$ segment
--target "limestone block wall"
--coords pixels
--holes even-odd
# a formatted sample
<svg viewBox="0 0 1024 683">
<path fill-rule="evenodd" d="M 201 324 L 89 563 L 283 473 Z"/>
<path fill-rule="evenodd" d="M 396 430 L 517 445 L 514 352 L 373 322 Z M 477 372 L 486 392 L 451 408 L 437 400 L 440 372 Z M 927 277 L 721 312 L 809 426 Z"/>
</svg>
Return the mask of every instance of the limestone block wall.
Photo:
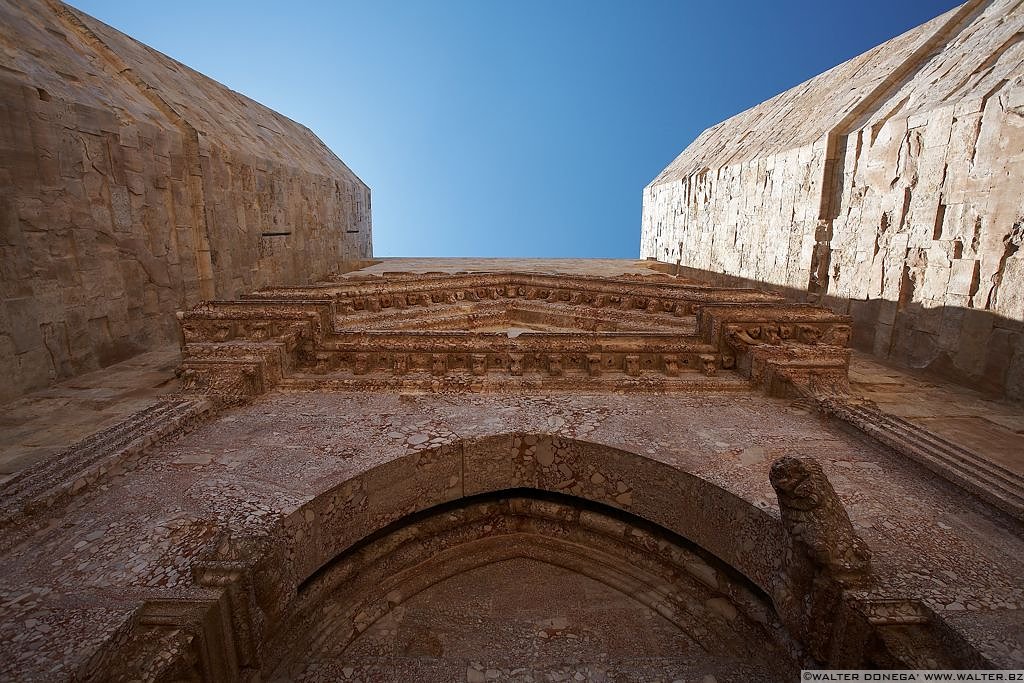
<svg viewBox="0 0 1024 683">
<path fill-rule="evenodd" d="M 0 400 L 177 340 L 174 312 L 208 298 L 228 298 L 270 283 L 310 283 L 342 265 L 371 255 L 370 189 L 309 130 L 72 8 L 50 0 L 10 0 L 0 4 L 0 368 L 7 381 L 0 384 Z"/>
<path fill-rule="evenodd" d="M 1017 253 L 1024 236 L 1024 12 L 1019 1 L 974 0 L 706 131 L 645 189 L 641 256 L 784 287 L 795 295 L 820 300 L 856 319 L 855 345 L 910 367 L 930 369 L 975 386 L 1024 399 L 1024 254 Z"/>
</svg>

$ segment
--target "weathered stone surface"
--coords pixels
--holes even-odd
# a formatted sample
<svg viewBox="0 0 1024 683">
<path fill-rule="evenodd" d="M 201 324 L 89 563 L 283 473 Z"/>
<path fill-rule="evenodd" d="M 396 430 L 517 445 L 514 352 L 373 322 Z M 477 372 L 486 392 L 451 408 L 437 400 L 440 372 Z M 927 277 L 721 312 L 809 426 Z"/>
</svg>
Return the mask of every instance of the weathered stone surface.
<svg viewBox="0 0 1024 683">
<path fill-rule="evenodd" d="M 357 680 L 371 678 L 482 680 L 575 676 L 747 680 L 767 672 L 780 681 L 802 666 L 1020 666 L 1020 637 L 1000 627 L 1024 610 L 1019 521 L 1024 515 L 1024 479 L 990 461 L 962 460 L 934 436 L 847 392 L 849 319 L 817 306 L 787 302 L 776 294 L 711 286 L 657 273 L 653 263 L 515 261 L 430 263 L 396 259 L 308 286 L 278 286 L 183 312 L 183 389 L 209 396 L 166 396 L 72 446 L 16 473 L 0 488 L 0 672 L 10 678 L 149 680 Z M 909 385 L 867 366 L 855 378 L 891 392 Z M 963 396 L 965 416 L 985 407 Z M 925 461 L 947 457 L 948 472 Z"/>
<path fill-rule="evenodd" d="M 821 307 L 786 302 L 781 296 L 759 291 L 712 287 L 650 271 L 644 276 L 627 273 L 616 277 L 493 270 L 450 274 L 397 272 L 373 275 L 359 271 L 310 286 L 264 288 L 234 301 L 208 302 L 178 314 L 182 325 L 185 389 L 234 400 L 257 396 L 285 379 L 327 386 L 492 390 L 503 387 L 540 386 L 572 389 L 584 383 L 634 391 L 669 391 L 716 383 L 719 368 L 734 370 L 774 395 L 813 394 L 824 386 L 845 382 L 850 334 L 849 319 Z"/>
<path fill-rule="evenodd" d="M 1024 41 L 1024 9 L 1010 0 L 973 1 L 707 130 L 645 189 L 641 253 L 646 257 L 776 285 L 853 315 L 861 327 L 856 346 L 916 368 L 928 368 L 1016 398 L 1024 398 L 1017 368 L 1024 362 L 1024 254 L 1019 253 L 1024 215 L 1019 188 L 1024 184 Z"/>
<path fill-rule="evenodd" d="M 286 639 L 261 651 L 262 664 L 273 669 L 286 653 L 309 665 L 331 653 L 316 653 L 316 641 L 342 650 L 344 638 L 399 615 L 415 584 L 387 583 L 395 567 L 414 566 L 447 550 L 466 563 L 493 561 L 513 549 L 519 557 L 538 557 L 537 535 L 562 535 L 579 520 L 604 536 L 615 533 L 647 550 L 630 552 L 569 537 L 572 546 L 601 550 L 603 561 L 582 561 L 569 568 L 627 577 L 626 564 L 648 569 L 662 556 L 685 568 L 674 581 L 692 576 L 710 589 L 691 604 L 726 599 L 742 616 L 735 625 L 718 622 L 722 610 L 699 609 L 687 628 L 736 629 L 749 618 L 751 603 L 737 602 L 735 571 L 722 571 L 722 561 L 772 595 L 786 539 L 769 480 L 770 460 L 785 453 L 818 459 L 870 550 L 879 584 L 863 598 L 880 609 L 890 600 L 917 600 L 942 616 L 964 604 L 979 619 L 995 609 L 1022 609 L 1020 541 L 1009 521 L 894 453 L 813 416 L 784 410 L 788 402 L 754 395 L 474 394 L 414 395 L 362 392 L 275 392 L 250 406 L 229 410 L 192 433 L 152 447 L 137 465 L 103 487 L 84 488 L 75 505 L 43 515 L 57 522 L 20 541 L 12 528 L 0 534 L 8 549 L 3 556 L 4 672 L 27 676 L 43 670 L 60 679 L 77 670 L 109 671 L 116 663 L 156 661 L 151 650 L 126 648 L 116 637 L 143 600 L 168 605 L 201 598 L 192 575 L 208 586 L 214 570 L 248 572 L 246 560 L 204 559 L 221 532 L 266 539 L 266 567 L 252 579 L 262 637 Z M 357 556 L 345 550 L 384 526 L 431 506 L 516 487 L 557 493 L 613 507 L 670 529 L 718 558 L 677 555 L 672 543 L 651 542 L 635 527 L 562 506 L 539 516 L 553 521 L 535 530 L 507 525 L 495 511 L 484 514 L 470 537 L 463 507 L 434 516 L 447 532 L 421 517 L 396 532 L 395 542 L 375 541 L 359 556 L 382 564 L 345 590 L 333 590 Z M 327 609 L 318 641 L 305 640 L 301 622 L 285 622 L 301 604 Z M 25 640 L 23 622 L 38 618 L 50 631 Z M 535 605 L 537 618 L 555 618 L 532 593 L 521 593 L 523 603 Z M 637 597 L 687 597 L 697 589 L 648 593 L 638 586 Z M 724 641 L 708 635 L 693 656 L 707 657 Z M 353 600 L 382 610 L 331 611 Z M 288 644 L 291 636 L 315 650 L 310 660 Z M 747 462 L 737 453 L 761 448 L 771 457 Z M 440 578 L 424 569 L 423 573 L 403 571 L 403 580 Z M 70 650 L 63 645 L 82 631 L 93 635 Z M 741 664 L 747 655 L 736 653 L 718 666 Z M 994 661 L 1012 662 L 1013 642 Z M 175 629 L 182 621 L 163 620 L 160 630 Z M 428 443 L 410 443 L 419 434 L 433 435 Z"/>
<path fill-rule="evenodd" d="M 183 343 L 178 378 L 126 368 L 22 399 L 0 418 L 0 438 L 21 448 L 0 487 L 0 676 L 20 680 L 702 680 L 788 680 L 800 668 L 1020 668 L 1024 663 L 1023 477 L 1013 438 L 1023 423 L 1019 407 L 946 391 L 862 360 L 850 376 L 851 342 L 925 362 L 959 332 L 988 345 L 984 356 L 958 348 L 956 358 L 995 383 L 1024 374 L 1015 329 L 967 308 L 988 266 L 980 246 L 912 243 L 913 220 L 898 222 L 903 261 L 863 271 L 886 285 L 891 266 L 931 302 L 906 323 L 913 297 L 853 299 L 840 312 L 732 283 L 666 275 L 664 263 L 627 261 L 393 260 L 308 283 L 295 269 L 350 271 L 345 259 L 368 252 L 368 230 L 339 243 L 353 198 L 316 195 L 348 170 L 299 128 L 69 9 L 49 4 L 0 6 L 14 27 L 50 47 L 68 75 L 92 55 L 77 84 L 36 65 L 36 51 L 12 55 L 44 75 L 26 101 L 68 105 L 55 157 L 12 143 L 11 164 L 32 161 L 50 186 L 21 174 L 17 192 L 0 204 L 1 245 L 36 255 L 3 261 L 3 349 L 24 368 L 47 360 L 69 374 L 78 368 L 63 348 L 92 348 L 99 363 L 116 357 L 135 320 L 119 318 L 122 280 L 107 272 L 107 263 L 137 262 L 141 330 L 177 308 Z M 833 131 L 865 125 L 864 92 L 910 87 L 915 79 L 867 56 L 833 79 L 856 84 L 847 101 L 800 120 L 800 134 L 825 139 L 821 168 L 845 169 Z M 846 286 L 842 240 L 853 226 L 851 210 L 814 223 L 806 287 Z M 997 37 L 1006 27 L 985 25 L 989 5 L 971 5 L 893 43 L 909 64 L 938 46 L 935 31 L 973 21 Z M 302 225 L 303 248 L 283 255 L 272 237 L 234 245 L 254 225 Z M 993 300 L 1012 309 L 1015 254 L 1007 255 Z M 925 129 L 913 163 L 924 169 L 925 151 L 950 142 Z M 926 103 L 907 120 L 936 111 L 924 90 L 905 101 Z M 68 231 L 51 230 L 54 206 L 68 214 Z M 77 302 L 66 320 L 46 316 L 67 300 Z M 174 217 L 170 241 L 157 239 L 163 215 Z M 791 134 L 776 126 L 764 129 L 766 145 Z M 70 198 L 30 193 L 63 184 Z M 256 213 L 229 211 L 238 196 Z M 943 226 L 952 208 L 927 220 Z M 969 58 L 947 65 L 970 72 Z M 4 105 L 9 120 L 26 110 Z"/>
<path fill-rule="evenodd" d="M 371 254 L 370 190 L 307 129 L 66 5 L 50 0 L 17 0 L 0 5 L 0 184 L 0 369 L 0 400 L 176 341 L 175 310 L 203 299 L 226 297 L 269 283 L 303 283 Z"/>
</svg>

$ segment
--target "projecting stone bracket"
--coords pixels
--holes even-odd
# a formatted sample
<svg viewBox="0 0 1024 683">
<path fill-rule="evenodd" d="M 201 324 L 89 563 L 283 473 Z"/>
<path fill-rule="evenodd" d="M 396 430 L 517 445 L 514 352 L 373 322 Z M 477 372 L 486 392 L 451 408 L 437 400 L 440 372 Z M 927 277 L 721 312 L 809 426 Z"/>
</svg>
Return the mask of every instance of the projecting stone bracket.
<svg viewBox="0 0 1024 683">
<path fill-rule="evenodd" d="M 227 532 L 208 554 L 198 559 L 192 566 L 194 585 L 178 598 L 146 600 L 137 611 L 122 637 L 113 639 L 90 660 L 81 672 L 83 680 L 94 680 L 93 673 L 100 671 L 102 680 L 195 680 L 228 681 L 252 680 L 259 672 L 262 635 L 253 579 L 258 560 L 262 555 L 261 536 L 239 540 Z"/>
<path fill-rule="evenodd" d="M 182 391 L 186 393 L 197 393 L 207 395 L 223 403 L 237 402 L 260 395 L 268 389 L 267 373 L 264 365 L 260 360 L 225 359 L 216 361 L 205 360 L 190 360 L 183 363 L 178 374 L 182 384 Z"/>
<path fill-rule="evenodd" d="M 751 303 L 708 305 L 698 310 L 698 330 L 708 342 L 718 345 L 723 369 L 734 370 L 771 396 L 809 396 L 821 393 L 848 392 L 849 343 L 851 336 L 850 317 L 835 314 L 826 309 L 803 304 Z"/>
<path fill-rule="evenodd" d="M 783 457 L 773 464 L 769 476 L 778 498 L 780 512 L 788 543 L 781 561 L 773 601 L 784 624 L 816 660 L 834 668 L 993 668 L 993 663 L 919 599 L 892 597 L 892 587 L 881 584 L 871 569 L 871 551 L 856 532 L 843 505 L 816 459 Z M 844 399 L 821 399 L 839 411 Z"/>
<path fill-rule="evenodd" d="M 846 511 L 818 461 L 810 458 L 783 457 L 773 463 L 770 473 L 771 483 L 777 494 L 782 521 L 788 543 L 782 558 L 773 600 L 782 621 L 815 659 L 831 666 L 854 666 L 860 663 L 864 644 L 870 632 L 870 624 L 857 616 L 847 592 L 853 588 L 862 588 L 872 583 L 871 554 L 866 544 L 856 533 Z"/>
<path fill-rule="evenodd" d="M 769 395 L 776 397 L 804 397 L 825 394 L 846 394 L 849 389 L 848 374 L 850 351 L 844 348 L 819 346 L 813 347 L 787 345 L 776 347 L 758 346 L 749 348 L 748 352 L 739 356 L 738 370 Z"/>
<path fill-rule="evenodd" d="M 197 586 L 222 591 L 222 598 L 227 608 L 226 616 L 230 621 L 236 658 L 241 669 L 258 669 L 260 654 L 260 631 L 255 616 L 259 611 L 254 589 L 253 576 L 262 548 L 261 539 L 256 537 L 238 540 L 228 531 L 220 539 L 213 551 L 198 560 L 192 567 L 194 581 Z"/>
<path fill-rule="evenodd" d="M 146 601 L 137 611 L 119 638 L 110 640 L 76 672 L 75 680 L 235 681 L 248 679 L 239 667 L 228 605 L 222 595 Z"/>
</svg>

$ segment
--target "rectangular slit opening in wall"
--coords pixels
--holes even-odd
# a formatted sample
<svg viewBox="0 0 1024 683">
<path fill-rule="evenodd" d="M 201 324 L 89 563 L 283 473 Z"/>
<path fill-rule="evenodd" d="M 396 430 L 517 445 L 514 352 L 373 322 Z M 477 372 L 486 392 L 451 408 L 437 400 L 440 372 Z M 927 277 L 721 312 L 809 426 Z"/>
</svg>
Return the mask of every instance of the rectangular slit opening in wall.
<svg viewBox="0 0 1024 683">
<path fill-rule="evenodd" d="M 267 237 L 286 236 L 291 235 L 291 231 L 285 231 L 281 232 L 265 232 L 261 233 L 262 237 Z"/>
</svg>

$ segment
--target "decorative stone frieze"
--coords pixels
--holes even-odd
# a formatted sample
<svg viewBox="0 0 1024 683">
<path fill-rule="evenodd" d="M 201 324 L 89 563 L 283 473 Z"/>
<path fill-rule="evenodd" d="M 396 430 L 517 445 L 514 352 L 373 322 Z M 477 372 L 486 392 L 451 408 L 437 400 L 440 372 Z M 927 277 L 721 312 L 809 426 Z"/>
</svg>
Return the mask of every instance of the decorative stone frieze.
<svg viewBox="0 0 1024 683">
<path fill-rule="evenodd" d="M 662 379 L 650 387 L 664 390 L 690 372 L 717 378 L 719 370 L 734 372 L 775 393 L 798 392 L 793 386 L 813 385 L 817 374 L 829 375 L 826 384 L 834 385 L 846 362 L 844 347 L 849 343 L 849 318 L 811 305 L 786 303 L 779 296 L 754 290 L 709 287 L 657 277 L 639 283 L 635 278 L 493 272 L 444 276 L 387 275 L 373 279 L 347 278 L 310 287 L 274 288 L 253 293 L 233 302 L 209 302 L 179 314 L 184 342 L 183 372 L 189 389 L 232 400 L 258 395 L 287 376 L 292 382 L 316 376 L 318 383 L 342 380 L 351 386 L 401 380 L 414 388 L 426 374 L 434 377 L 431 387 L 499 389 L 508 378 L 529 377 L 538 382 L 585 383 L 615 381 L 614 377 Z"/>
</svg>

